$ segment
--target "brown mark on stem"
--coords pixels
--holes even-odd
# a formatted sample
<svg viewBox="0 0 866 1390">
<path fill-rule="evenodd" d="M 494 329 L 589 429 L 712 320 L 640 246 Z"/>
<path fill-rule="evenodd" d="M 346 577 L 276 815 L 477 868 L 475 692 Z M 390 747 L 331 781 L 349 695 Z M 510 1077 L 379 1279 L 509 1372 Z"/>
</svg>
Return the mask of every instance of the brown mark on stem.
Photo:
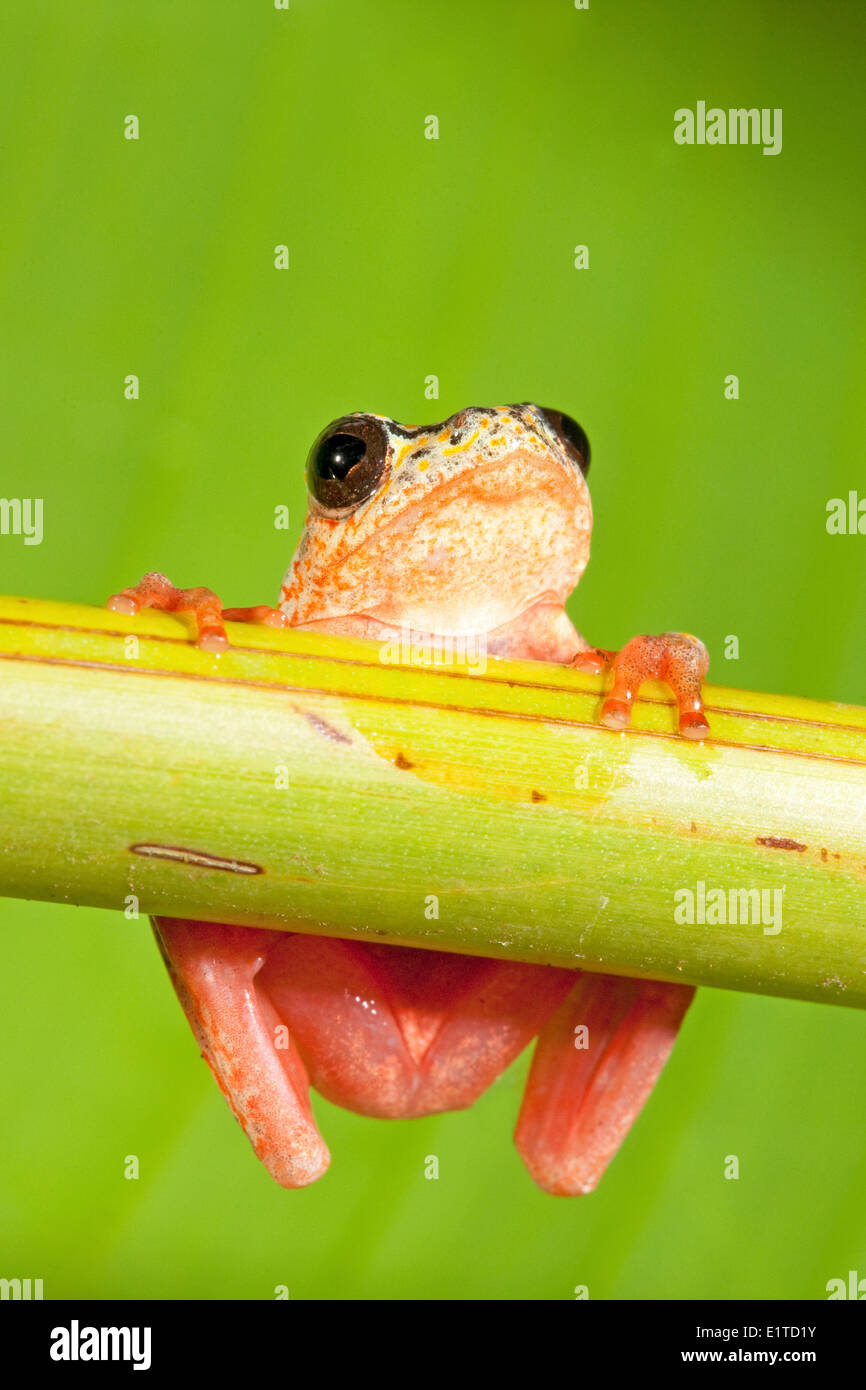
<svg viewBox="0 0 866 1390">
<path fill-rule="evenodd" d="M 254 863 L 232 859 L 188 848 L 151 843 L 139 843 L 129 846 L 130 852 L 144 857 L 160 859 L 200 868 L 221 870 L 243 875 L 257 875 L 265 872 L 262 867 Z"/>
<path fill-rule="evenodd" d="M 314 730 L 332 741 L 351 745 L 351 738 L 334 727 L 319 716 L 309 711 L 304 711 L 304 717 Z"/>
<path fill-rule="evenodd" d="M 789 838 L 772 837 L 756 837 L 756 843 L 771 848 L 789 850 L 801 852 L 807 849 L 806 845 Z"/>
</svg>

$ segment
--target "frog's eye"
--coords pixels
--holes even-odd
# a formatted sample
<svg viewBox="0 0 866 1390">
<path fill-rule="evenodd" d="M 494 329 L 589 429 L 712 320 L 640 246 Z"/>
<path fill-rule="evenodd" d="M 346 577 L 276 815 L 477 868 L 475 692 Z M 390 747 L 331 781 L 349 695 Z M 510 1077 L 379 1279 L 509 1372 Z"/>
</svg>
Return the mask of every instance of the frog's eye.
<svg viewBox="0 0 866 1390">
<path fill-rule="evenodd" d="M 562 412 L 553 409 L 541 408 L 546 421 L 565 446 L 567 451 L 585 476 L 588 471 L 590 460 L 590 445 L 587 435 L 577 421 Z"/>
<path fill-rule="evenodd" d="M 345 515 L 355 510 L 376 492 L 384 473 L 388 455 L 388 435 L 381 422 L 372 417 L 354 415 L 340 418 L 327 427 L 314 442 L 307 462 L 306 475 L 308 490 L 320 509 L 334 516 Z"/>
</svg>

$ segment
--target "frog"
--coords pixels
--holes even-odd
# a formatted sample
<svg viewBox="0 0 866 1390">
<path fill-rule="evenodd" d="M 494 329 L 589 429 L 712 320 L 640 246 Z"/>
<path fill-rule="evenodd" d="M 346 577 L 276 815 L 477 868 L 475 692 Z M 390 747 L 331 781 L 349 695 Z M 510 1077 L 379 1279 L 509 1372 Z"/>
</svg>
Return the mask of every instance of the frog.
<svg viewBox="0 0 866 1390">
<path fill-rule="evenodd" d="M 687 984 L 444 952 L 422 947 L 157 916 L 152 921 L 158 946 L 201 1052 L 257 1155 L 276 1182 L 288 1189 L 305 1187 L 326 1173 L 331 1157 L 312 1110 L 310 1090 L 360 1115 L 399 1119 L 463 1109 L 474 1103 L 536 1039 L 514 1135 L 519 1156 L 539 1189 L 560 1198 L 592 1193 L 655 1087 L 695 993 Z M 149 607 L 189 617 L 199 647 L 218 656 L 229 647 L 226 620 L 341 635 L 393 646 L 407 630 L 444 643 L 474 640 L 494 659 L 545 662 L 610 676 L 598 718 L 609 732 L 625 738 L 635 699 L 646 680 L 663 680 L 676 698 L 679 736 L 701 740 L 710 735 L 700 687 L 710 659 L 700 638 L 680 632 L 635 636 L 619 651 L 590 646 L 567 617 L 566 602 L 589 561 L 593 514 L 587 480 L 591 454 L 588 435 L 571 414 L 530 403 L 467 408 L 433 425 L 406 426 L 387 416 L 360 411 L 337 417 L 316 437 L 306 463 L 309 510 L 275 607 L 229 608 L 207 587 L 179 588 L 157 571 L 108 599 L 108 608 L 131 616 Z"/>
</svg>

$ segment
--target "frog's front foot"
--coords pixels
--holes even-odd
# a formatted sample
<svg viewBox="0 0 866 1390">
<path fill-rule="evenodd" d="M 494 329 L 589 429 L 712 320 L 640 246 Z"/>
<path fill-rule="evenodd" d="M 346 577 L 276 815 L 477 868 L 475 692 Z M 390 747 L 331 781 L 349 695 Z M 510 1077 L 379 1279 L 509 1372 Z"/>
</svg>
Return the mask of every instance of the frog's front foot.
<svg viewBox="0 0 866 1390">
<path fill-rule="evenodd" d="M 141 579 L 138 584 L 110 597 L 106 605 L 109 610 L 127 614 L 136 614 L 143 608 L 151 607 L 167 612 L 191 613 L 196 621 L 196 639 L 198 646 L 207 651 L 220 652 L 229 646 L 223 620 L 257 623 L 275 627 L 288 627 L 288 619 L 280 610 L 263 605 L 250 608 L 224 609 L 218 596 L 208 588 L 200 587 L 185 589 L 176 588 L 164 575 L 151 571 Z"/>
<path fill-rule="evenodd" d="M 610 663 L 613 673 L 612 684 L 603 704 L 601 718 L 607 728 L 622 729 L 628 725 L 634 700 L 644 682 L 651 679 L 663 681 L 672 691 L 678 704 L 680 733 L 695 740 L 706 738 L 709 732 L 701 695 L 701 682 L 708 669 L 709 657 L 704 643 L 689 634 L 668 632 L 657 636 L 642 635 L 633 637 L 620 652 L 610 652 L 603 649 L 590 649 L 575 656 L 572 663 L 576 668 L 597 673 Z"/>
</svg>

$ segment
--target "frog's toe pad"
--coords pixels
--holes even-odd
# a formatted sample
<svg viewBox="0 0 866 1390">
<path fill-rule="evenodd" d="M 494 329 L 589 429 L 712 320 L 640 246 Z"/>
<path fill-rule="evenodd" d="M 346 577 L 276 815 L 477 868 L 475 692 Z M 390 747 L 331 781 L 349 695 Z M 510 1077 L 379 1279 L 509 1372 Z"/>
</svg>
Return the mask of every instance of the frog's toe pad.
<svg viewBox="0 0 866 1390">
<path fill-rule="evenodd" d="M 610 729 L 620 730 L 628 726 L 634 701 L 645 681 L 656 680 L 665 683 L 674 694 L 678 709 L 680 733 L 697 741 L 708 736 L 709 728 L 704 712 L 700 684 L 707 671 L 709 660 L 706 648 L 699 639 L 684 633 L 668 632 L 657 636 L 639 635 L 630 640 L 619 652 L 609 654 L 613 677 L 610 689 L 602 706 L 601 722 Z"/>
<path fill-rule="evenodd" d="M 134 615 L 139 612 L 140 606 L 136 599 L 131 595 L 127 593 L 118 593 L 110 597 L 105 605 L 108 610 L 127 615 Z"/>
</svg>

